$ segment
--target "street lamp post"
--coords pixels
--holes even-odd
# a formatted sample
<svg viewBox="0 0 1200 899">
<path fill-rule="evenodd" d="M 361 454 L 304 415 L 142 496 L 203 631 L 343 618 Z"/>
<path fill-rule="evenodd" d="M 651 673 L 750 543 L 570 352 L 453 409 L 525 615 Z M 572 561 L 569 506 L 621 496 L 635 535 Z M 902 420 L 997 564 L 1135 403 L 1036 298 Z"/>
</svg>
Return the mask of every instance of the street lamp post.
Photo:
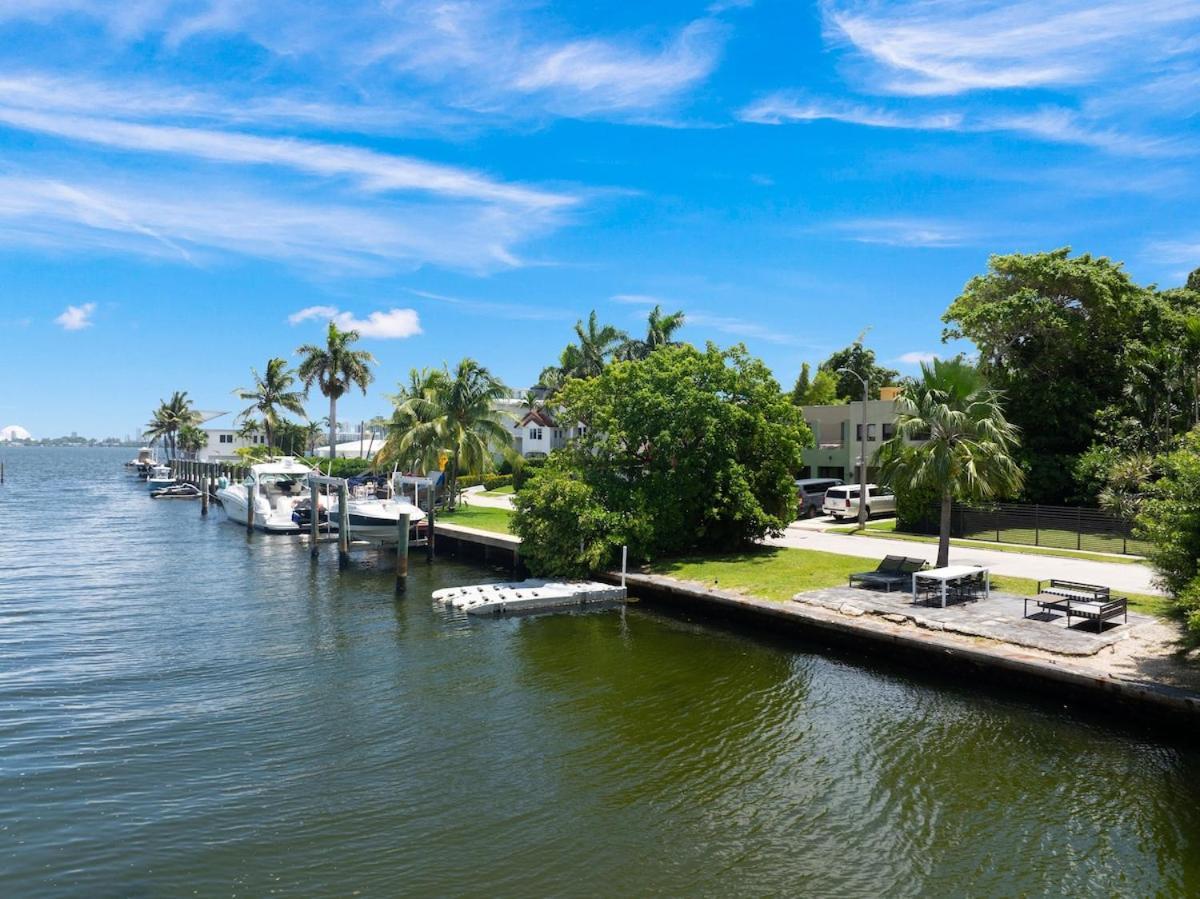
<svg viewBox="0 0 1200 899">
<path fill-rule="evenodd" d="M 862 383 L 863 389 L 862 420 L 859 438 L 859 483 L 860 489 L 858 511 L 858 529 L 865 530 L 867 520 L 867 456 L 866 446 L 867 438 L 867 405 L 869 393 L 868 381 L 857 372 L 848 368 L 838 368 L 838 373 L 849 373 L 855 377 Z"/>
</svg>

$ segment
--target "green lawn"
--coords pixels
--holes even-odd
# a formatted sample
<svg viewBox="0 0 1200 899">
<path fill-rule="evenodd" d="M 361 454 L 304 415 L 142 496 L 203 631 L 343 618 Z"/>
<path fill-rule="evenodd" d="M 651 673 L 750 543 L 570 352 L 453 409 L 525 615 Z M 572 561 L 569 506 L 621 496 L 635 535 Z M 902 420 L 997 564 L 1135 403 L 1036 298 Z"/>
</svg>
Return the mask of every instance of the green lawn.
<svg viewBox="0 0 1200 899">
<path fill-rule="evenodd" d="M 461 525 L 478 529 L 502 533 L 512 533 L 510 525 L 513 513 L 509 510 L 497 508 L 477 506 L 460 507 L 452 512 L 441 512 L 437 514 L 436 521 L 441 523 Z"/>
<path fill-rule="evenodd" d="M 1142 561 L 1138 556 L 1112 555 L 1054 547 L 997 543 L 993 541 L 952 538 L 951 545 L 978 548 L 996 551 L 1082 559 L 1119 564 L 1136 564 Z M 866 536 L 870 536 L 903 541 L 937 544 L 937 537 L 895 531 L 895 518 L 876 522 L 868 522 Z M 831 532 L 861 534 L 855 524 L 828 528 Z M 1007 533 L 1001 530 L 1001 537 Z"/>
<path fill-rule="evenodd" d="M 768 600 L 787 601 L 798 592 L 846 585 L 849 574 L 874 568 L 870 560 L 816 551 L 785 548 L 767 547 L 755 550 L 732 554 L 662 560 L 650 566 L 652 573 L 745 593 Z M 993 575 L 991 581 L 993 588 L 999 591 L 1024 596 L 1036 595 L 1037 582 L 1033 580 Z M 1167 600 L 1163 597 L 1127 593 L 1131 608 L 1147 614 L 1165 615 Z"/>
<path fill-rule="evenodd" d="M 514 487 L 509 485 L 489 491 L 485 491 L 480 495 L 491 497 L 495 497 L 511 495 L 514 493 Z"/>
</svg>

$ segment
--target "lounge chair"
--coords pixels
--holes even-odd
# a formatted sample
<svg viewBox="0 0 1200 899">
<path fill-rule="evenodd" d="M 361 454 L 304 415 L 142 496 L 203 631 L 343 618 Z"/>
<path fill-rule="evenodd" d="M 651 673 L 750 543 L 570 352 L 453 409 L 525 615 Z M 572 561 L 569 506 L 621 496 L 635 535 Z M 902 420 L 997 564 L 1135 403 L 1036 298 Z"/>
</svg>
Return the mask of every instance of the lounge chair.
<svg viewBox="0 0 1200 899">
<path fill-rule="evenodd" d="M 849 578 L 849 585 L 853 587 L 857 584 L 864 587 L 872 588 L 881 587 L 890 592 L 895 586 L 903 589 L 910 586 L 913 572 L 918 571 L 925 566 L 924 560 L 907 558 L 900 556 L 888 556 L 882 560 L 874 571 L 851 574 Z"/>
</svg>

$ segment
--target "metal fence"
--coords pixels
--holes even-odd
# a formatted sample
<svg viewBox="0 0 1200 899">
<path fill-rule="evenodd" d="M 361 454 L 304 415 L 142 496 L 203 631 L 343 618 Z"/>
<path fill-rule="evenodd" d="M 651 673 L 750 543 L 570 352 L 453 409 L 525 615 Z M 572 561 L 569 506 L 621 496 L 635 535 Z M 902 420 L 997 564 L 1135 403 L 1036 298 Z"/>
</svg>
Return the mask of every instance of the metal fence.
<svg viewBox="0 0 1200 899">
<path fill-rule="evenodd" d="M 952 511 L 951 535 L 958 538 L 1121 554 L 1146 554 L 1148 543 L 1133 537 L 1131 524 L 1098 509 L 1075 507 L 997 503 L 981 506 L 955 504 Z"/>
</svg>

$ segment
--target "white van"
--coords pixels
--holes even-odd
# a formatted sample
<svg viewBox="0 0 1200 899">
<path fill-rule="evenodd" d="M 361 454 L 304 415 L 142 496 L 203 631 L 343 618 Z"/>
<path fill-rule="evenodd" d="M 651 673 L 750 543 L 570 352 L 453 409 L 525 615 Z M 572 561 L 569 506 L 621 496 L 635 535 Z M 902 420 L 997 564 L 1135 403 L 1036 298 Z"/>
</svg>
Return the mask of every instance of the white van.
<svg viewBox="0 0 1200 899">
<path fill-rule="evenodd" d="M 860 486 L 854 485 L 829 488 L 825 495 L 822 511 L 838 520 L 852 518 L 857 519 Z M 867 516 L 883 513 L 894 514 L 896 509 L 894 492 L 890 488 L 868 483 L 867 488 Z"/>
</svg>

